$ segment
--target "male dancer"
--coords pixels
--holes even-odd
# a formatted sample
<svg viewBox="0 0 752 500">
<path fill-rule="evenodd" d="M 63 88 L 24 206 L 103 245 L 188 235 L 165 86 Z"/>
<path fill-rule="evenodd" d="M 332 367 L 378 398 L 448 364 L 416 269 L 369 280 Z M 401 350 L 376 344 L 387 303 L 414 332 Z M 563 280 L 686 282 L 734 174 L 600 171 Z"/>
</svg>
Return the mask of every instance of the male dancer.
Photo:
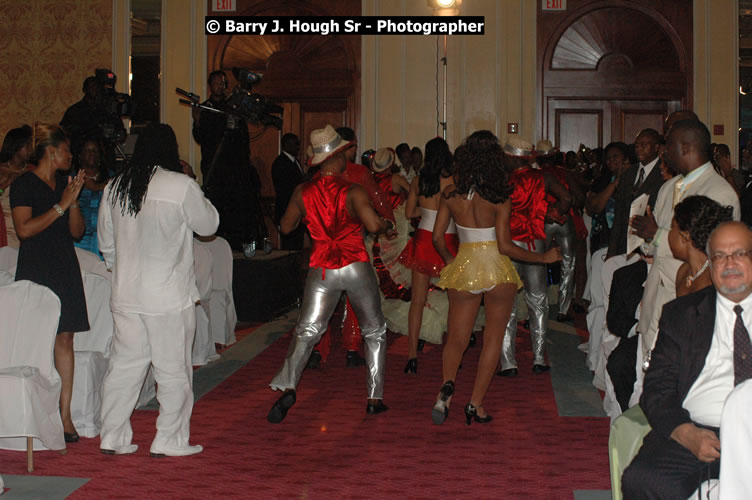
<svg viewBox="0 0 752 500">
<path fill-rule="evenodd" d="M 557 321 L 572 321 L 572 317 L 568 315 L 572 300 L 574 289 L 575 257 L 575 229 L 571 209 L 567 212 L 560 213 L 556 203 L 550 203 L 545 218 L 544 230 L 546 239 L 546 248 L 551 247 L 555 239 L 562 252 L 563 258 L 561 265 L 561 276 L 558 296 L 559 312 L 557 316 Z M 569 190 L 567 179 L 567 172 L 561 165 L 556 162 L 555 156 L 558 151 L 549 140 L 540 140 L 536 145 L 536 161 L 544 174 L 554 176 L 564 188 Z M 555 199 L 549 195 L 549 201 L 555 201 Z"/>
<path fill-rule="evenodd" d="M 320 165 L 320 171 L 309 181 L 297 187 L 281 223 L 281 231 L 286 234 L 295 229 L 303 219 L 307 225 L 313 242 L 303 300 L 295 333 L 283 366 L 270 383 L 271 388 L 285 391 L 269 411 L 267 419 L 272 423 L 280 423 L 297 400 L 295 389 L 312 350 L 323 334 L 343 291 L 347 293 L 360 324 L 365 344 L 365 355 L 367 367 L 367 414 L 377 414 L 389 409 L 383 403 L 384 368 L 386 353 L 386 323 L 382 312 L 377 282 L 367 254 L 361 232 L 363 228 L 373 233 L 381 233 L 391 229 L 392 224 L 377 215 L 371 206 L 367 192 L 361 186 L 349 183 L 341 177 L 346 167 L 345 149 L 351 144 L 342 139 L 332 126 L 328 125 L 323 129 L 313 130 L 310 140 L 314 154 L 310 165 Z"/>
<path fill-rule="evenodd" d="M 553 176 L 547 175 L 530 165 L 533 158 L 533 144 L 512 136 L 503 148 L 510 176 L 510 184 L 515 187 L 511 196 L 512 208 L 510 227 L 513 243 L 530 251 L 541 253 L 545 252 L 545 241 L 544 222 L 549 204 L 546 199 L 547 193 L 556 198 L 556 205 L 559 213 L 566 213 L 571 203 L 571 198 L 567 191 Z M 546 265 L 512 261 L 524 284 L 524 293 L 530 317 L 530 327 L 534 358 L 533 372 L 539 374 L 549 370 L 544 357 L 544 345 L 548 319 L 548 305 L 546 271 Z M 502 347 L 501 360 L 502 370 L 497 373 L 502 376 L 516 376 L 518 372 L 515 353 L 515 345 L 517 322 L 515 306 L 508 322 Z"/>
</svg>

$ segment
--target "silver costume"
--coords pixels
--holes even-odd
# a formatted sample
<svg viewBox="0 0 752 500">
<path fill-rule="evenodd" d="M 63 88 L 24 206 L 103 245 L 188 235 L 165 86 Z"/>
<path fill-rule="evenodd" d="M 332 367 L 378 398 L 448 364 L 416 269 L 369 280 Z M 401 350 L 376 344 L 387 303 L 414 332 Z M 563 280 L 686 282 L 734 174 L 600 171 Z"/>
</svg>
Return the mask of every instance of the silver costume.
<svg viewBox="0 0 752 500">
<path fill-rule="evenodd" d="M 555 223 L 545 223 L 544 228 L 546 239 L 546 249 L 550 249 L 554 238 L 562 252 L 561 270 L 558 301 L 560 313 L 566 315 L 571 305 L 574 288 L 575 262 L 575 229 L 571 217 L 567 215 L 567 222 L 563 225 Z"/>
<path fill-rule="evenodd" d="M 524 284 L 524 294 L 528 309 L 534 364 L 545 365 L 544 350 L 545 337 L 547 329 L 548 312 L 549 310 L 547 292 L 546 265 L 522 262 L 513 260 L 513 264 Z M 502 370 L 517 368 L 515 349 L 515 343 L 517 328 L 517 302 L 522 294 L 518 294 L 507 326 L 502 346 L 501 359 Z M 536 240 L 529 250 L 538 253 L 544 253 L 544 240 Z M 512 242 L 518 246 L 528 250 L 527 243 L 516 241 Z"/>
<path fill-rule="evenodd" d="M 276 390 L 295 389 L 313 349 L 326 330 L 328 322 L 340 299 L 342 292 L 346 292 L 358 320 L 364 340 L 367 371 L 367 398 L 372 399 L 383 399 L 384 375 L 386 355 L 386 323 L 382 311 L 379 290 L 374 270 L 369 262 L 357 262 L 338 269 L 328 269 L 323 272 L 321 268 L 311 268 L 308 273 L 300 312 L 293 339 L 291 343 L 283 366 L 270 383 L 271 387 Z"/>
</svg>

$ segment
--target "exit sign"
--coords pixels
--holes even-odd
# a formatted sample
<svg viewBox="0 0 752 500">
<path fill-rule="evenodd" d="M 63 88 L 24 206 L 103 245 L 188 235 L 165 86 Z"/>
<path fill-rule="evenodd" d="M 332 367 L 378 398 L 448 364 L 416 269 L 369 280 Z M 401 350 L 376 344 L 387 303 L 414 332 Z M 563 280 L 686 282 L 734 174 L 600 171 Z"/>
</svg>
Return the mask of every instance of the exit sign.
<svg viewBox="0 0 752 500">
<path fill-rule="evenodd" d="M 216 12 L 224 11 L 225 12 L 232 12 L 236 11 L 236 0 L 211 0 L 212 10 Z"/>
<path fill-rule="evenodd" d="M 562 11 L 566 10 L 566 0 L 542 0 L 542 11 Z"/>
</svg>

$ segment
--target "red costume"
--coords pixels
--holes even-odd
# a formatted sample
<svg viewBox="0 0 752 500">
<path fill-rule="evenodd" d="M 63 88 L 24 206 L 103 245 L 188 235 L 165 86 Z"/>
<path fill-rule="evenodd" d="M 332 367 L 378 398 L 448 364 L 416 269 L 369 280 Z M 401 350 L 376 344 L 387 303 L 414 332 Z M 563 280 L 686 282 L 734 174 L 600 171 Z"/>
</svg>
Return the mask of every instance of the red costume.
<svg viewBox="0 0 752 500">
<path fill-rule="evenodd" d="M 406 267 L 433 277 L 438 277 L 445 264 L 433 245 L 432 234 L 436 214 L 435 210 L 421 208 L 421 220 L 418 228 L 399 257 L 400 262 Z M 453 256 L 457 254 L 459 243 L 454 222 L 450 220 L 450 225 L 444 237 L 448 249 Z"/>
<path fill-rule="evenodd" d="M 352 184 L 341 177 L 317 174 L 314 179 L 303 187 L 302 196 L 306 212 L 304 219 L 310 233 L 313 245 L 309 263 L 309 268 L 338 269 L 355 262 L 369 262 L 369 257 L 364 245 L 361 222 L 350 217 L 347 208 L 347 194 Z"/>
<path fill-rule="evenodd" d="M 392 178 L 393 174 L 389 170 L 382 172 L 373 174 L 376 183 L 379 187 L 381 192 L 385 193 L 389 201 L 391 210 L 395 210 L 407 198 L 402 194 L 393 192 Z"/>
<path fill-rule="evenodd" d="M 548 206 L 546 197 L 543 173 L 527 165 L 512 172 L 510 176 L 510 184 L 514 186 L 514 191 L 510 197 L 512 204 L 510 219 L 510 232 L 513 240 L 527 243 L 530 248 L 536 240 L 545 240 L 544 221 Z"/>
<path fill-rule="evenodd" d="M 374 210 L 382 217 L 391 221 L 395 221 L 393 210 L 396 206 L 392 206 L 389 198 L 387 194 L 391 192 L 391 183 L 387 190 L 382 190 L 375 180 L 370 170 L 363 165 L 347 162 L 346 170 L 342 177 L 352 183 L 361 185 L 367 192 Z"/>
</svg>

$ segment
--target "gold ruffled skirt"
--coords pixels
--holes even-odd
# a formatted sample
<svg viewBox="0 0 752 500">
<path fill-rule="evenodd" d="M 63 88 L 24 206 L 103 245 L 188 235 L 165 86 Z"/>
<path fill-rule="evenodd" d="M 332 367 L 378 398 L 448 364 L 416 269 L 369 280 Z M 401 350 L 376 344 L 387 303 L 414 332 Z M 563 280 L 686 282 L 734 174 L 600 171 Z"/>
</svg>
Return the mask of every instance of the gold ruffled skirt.
<svg viewBox="0 0 752 500">
<path fill-rule="evenodd" d="M 437 287 L 449 288 L 461 291 L 476 291 L 489 290 L 498 284 L 512 283 L 516 285 L 519 290 L 524 285 L 508 257 L 499 253 L 497 241 L 487 241 L 485 242 L 474 242 L 460 243 L 456 258 L 448 265 L 442 269 Z"/>
</svg>

